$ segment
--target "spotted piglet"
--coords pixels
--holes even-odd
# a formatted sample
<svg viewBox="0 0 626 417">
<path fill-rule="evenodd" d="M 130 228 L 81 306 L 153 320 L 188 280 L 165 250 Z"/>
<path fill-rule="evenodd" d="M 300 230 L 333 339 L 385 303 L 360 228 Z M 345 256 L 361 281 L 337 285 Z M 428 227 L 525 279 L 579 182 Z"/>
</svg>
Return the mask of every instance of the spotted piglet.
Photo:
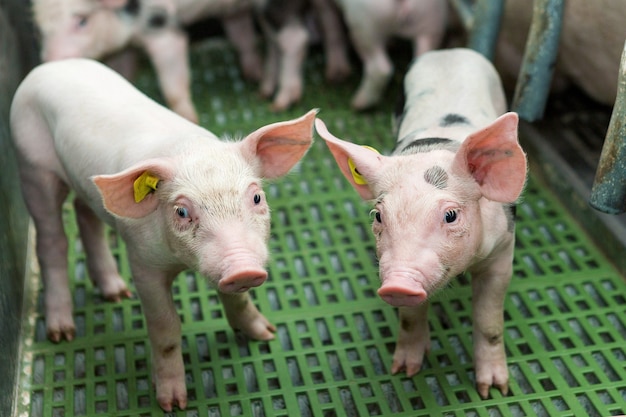
<svg viewBox="0 0 626 417">
<path fill-rule="evenodd" d="M 217 290 L 229 324 L 253 339 L 273 339 L 275 328 L 257 309 L 246 291 L 266 281 L 267 242 L 270 230 L 270 214 L 261 181 L 285 175 L 308 150 L 312 142 L 314 110 L 299 118 L 263 126 L 240 141 L 225 141 L 147 98 L 116 73 L 93 60 L 69 59 L 40 65 L 30 73 L 17 90 L 11 109 L 11 129 L 17 155 L 23 196 L 34 221 L 37 234 L 36 249 L 45 288 L 45 312 L 48 337 L 55 342 L 74 339 L 72 302 L 67 273 L 67 241 L 62 222 L 62 205 L 70 190 L 74 191 L 76 216 L 82 241 L 86 251 L 89 276 L 99 288 L 103 297 L 115 301 L 130 296 L 130 292 L 117 270 L 116 263 L 107 245 L 102 220 L 117 230 L 125 241 L 131 270 L 144 313 L 152 351 L 152 367 L 158 402 L 165 411 L 186 407 L 187 397 L 181 342 L 181 326 L 170 287 L 178 273 L 186 269 L 198 271 Z"/>
<path fill-rule="evenodd" d="M 452 278 L 466 271 L 472 276 L 475 369 L 478 392 L 484 398 L 488 397 L 490 387 L 495 386 L 505 395 L 508 391 L 508 375 L 503 336 L 503 306 L 506 290 L 511 277 L 514 246 L 514 221 L 512 205 L 522 193 L 526 177 L 526 159 L 517 139 L 518 115 L 506 111 L 506 103 L 498 74 L 487 60 L 475 51 L 459 48 L 426 53 L 414 62 L 406 76 L 404 85 L 406 101 L 395 148 L 390 156 L 383 156 L 373 150 L 335 138 L 320 119 L 316 121 L 317 131 L 325 140 L 344 175 L 363 199 L 374 202 L 372 230 L 375 236 L 382 284 L 378 292 L 384 301 L 399 308 L 400 328 L 391 371 L 396 373 L 404 369 L 410 377 L 419 371 L 430 343 L 427 315 L 428 300 L 438 290 L 446 287 Z"/>
</svg>

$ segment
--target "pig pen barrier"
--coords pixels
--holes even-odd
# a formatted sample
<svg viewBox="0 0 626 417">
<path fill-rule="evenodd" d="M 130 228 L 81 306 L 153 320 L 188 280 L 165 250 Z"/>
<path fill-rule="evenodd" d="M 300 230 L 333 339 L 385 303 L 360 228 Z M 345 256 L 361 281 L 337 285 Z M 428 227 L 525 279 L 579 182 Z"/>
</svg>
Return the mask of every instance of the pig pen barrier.
<svg viewBox="0 0 626 417">
<path fill-rule="evenodd" d="M 276 339 L 268 342 L 247 341 L 228 327 L 216 294 L 202 279 L 191 273 L 182 273 L 174 283 L 174 298 L 182 321 L 183 349 L 189 397 L 188 408 L 165 414 L 158 406 L 151 383 L 148 337 L 138 298 L 115 304 L 104 302 L 90 284 L 70 204 L 65 211 L 67 232 L 70 236 L 70 272 L 77 332 L 75 341 L 53 344 L 45 339 L 41 283 L 34 270 L 27 282 L 15 416 L 21 417 L 120 416 L 285 416 L 612 416 L 626 414 L 626 286 L 623 275 L 599 250 L 533 169 L 517 212 L 517 240 L 513 277 L 505 305 L 505 339 L 510 377 L 510 393 L 506 397 L 493 388 L 488 399 L 482 401 L 474 388 L 471 315 L 471 291 L 468 278 L 462 277 L 433 299 L 429 315 L 432 348 L 421 371 L 415 377 L 389 374 L 399 324 L 396 310 L 377 297 L 379 282 L 369 211 L 340 173 L 322 140 L 316 136 L 316 142 L 297 170 L 284 179 L 268 183 L 266 189 L 272 212 L 271 257 L 268 282 L 251 292 L 256 305 L 277 328 Z M 389 153 L 393 143 L 391 115 L 402 74 L 397 74 L 383 104 L 370 113 L 356 114 L 349 109 L 349 101 L 358 78 L 333 87 L 323 80 L 323 60 L 320 51 L 313 51 L 307 60 L 304 100 L 286 113 L 274 114 L 258 96 L 255 85 L 241 81 L 234 53 L 221 43 L 203 42 L 192 49 L 194 100 L 200 113 L 200 123 L 218 134 L 245 134 L 264 124 L 299 116 L 311 108 L 320 108 L 319 115 L 336 135 Z M 123 276 L 132 284 L 123 243 L 111 231 L 110 240 Z M 159 98 L 152 70 L 142 69 L 136 85 L 153 97 Z"/>
</svg>

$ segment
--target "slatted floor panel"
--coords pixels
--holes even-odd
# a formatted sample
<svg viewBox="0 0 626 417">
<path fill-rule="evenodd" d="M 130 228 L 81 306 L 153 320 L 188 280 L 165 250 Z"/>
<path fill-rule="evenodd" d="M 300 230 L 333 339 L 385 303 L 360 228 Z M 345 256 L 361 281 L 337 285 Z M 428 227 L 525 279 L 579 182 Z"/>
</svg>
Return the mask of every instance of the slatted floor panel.
<svg viewBox="0 0 626 417">
<path fill-rule="evenodd" d="M 320 138 L 294 174 L 266 186 L 272 211 L 270 280 L 252 292 L 256 305 L 278 327 L 276 340 L 265 342 L 248 341 L 229 329 L 215 292 L 191 272 L 181 274 L 173 288 L 183 325 L 183 344 L 190 401 L 187 410 L 168 414 L 174 416 L 330 417 L 335 416 L 612 416 L 626 413 L 626 286 L 623 278 L 594 247 L 567 212 L 532 174 L 517 213 L 517 245 L 513 279 L 505 305 L 506 344 L 512 391 L 507 397 L 492 389 L 490 399 L 481 400 L 475 390 L 472 361 L 470 288 L 468 280 L 462 277 L 434 299 L 430 313 L 432 347 L 422 371 L 413 378 L 389 373 L 398 325 L 396 311 L 377 297 L 378 277 L 367 204 L 362 203 L 339 172 Z M 47 417 L 93 416 L 162 416 L 151 387 L 148 340 L 140 305 L 136 298 L 117 304 L 103 302 L 87 278 L 83 254 L 70 206 L 66 211 L 68 232 L 71 236 L 71 279 L 75 294 L 76 341 L 55 345 L 45 340 L 40 283 L 32 290 L 32 307 L 25 324 L 18 416 Z M 266 123 L 298 116 L 311 108 L 320 108 L 320 116 L 336 135 L 386 151 L 393 146 L 390 117 L 395 100 L 392 93 L 375 112 L 354 115 L 347 106 L 358 81 L 358 70 L 348 83 L 334 87 L 323 82 L 323 60 L 318 50 L 307 61 L 305 99 L 291 111 L 273 115 L 252 84 L 240 80 L 232 50 L 208 41 L 193 48 L 195 102 L 201 112 L 201 123 L 217 133 L 244 134 Z M 131 280 L 123 245 L 112 232 L 111 243 L 123 274 Z M 144 68 L 136 84 L 158 99 L 152 71 Z M 399 74 L 392 83 L 392 88 L 399 87 Z"/>
</svg>

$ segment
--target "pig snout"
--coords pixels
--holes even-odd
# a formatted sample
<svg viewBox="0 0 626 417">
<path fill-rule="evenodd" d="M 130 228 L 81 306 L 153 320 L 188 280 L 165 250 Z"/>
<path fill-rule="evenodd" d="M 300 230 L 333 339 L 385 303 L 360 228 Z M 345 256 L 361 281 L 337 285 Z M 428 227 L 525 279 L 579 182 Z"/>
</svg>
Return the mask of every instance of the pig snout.
<svg viewBox="0 0 626 417">
<path fill-rule="evenodd" d="M 383 279 L 383 283 L 381 287 L 378 291 L 379 296 L 387 303 L 395 307 L 407 307 L 416 306 L 424 302 L 427 298 L 427 293 L 419 279 L 415 275 L 399 272 L 386 275 Z"/>
<path fill-rule="evenodd" d="M 259 286 L 264 283 L 267 278 L 268 274 L 263 268 L 252 266 L 243 266 L 239 268 L 230 270 L 218 283 L 218 288 L 221 292 L 228 293 L 234 293 L 247 291 L 248 289 Z"/>
<path fill-rule="evenodd" d="M 267 257 L 260 247 L 253 251 L 248 248 L 239 248 L 228 251 L 224 251 L 222 259 L 218 262 L 218 269 L 215 276 L 218 278 L 217 285 L 220 292 L 227 293 L 234 293 L 243 292 L 251 288 L 259 286 L 264 283 L 268 276 L 268 274 L 264 266 Z"/>
</svg>

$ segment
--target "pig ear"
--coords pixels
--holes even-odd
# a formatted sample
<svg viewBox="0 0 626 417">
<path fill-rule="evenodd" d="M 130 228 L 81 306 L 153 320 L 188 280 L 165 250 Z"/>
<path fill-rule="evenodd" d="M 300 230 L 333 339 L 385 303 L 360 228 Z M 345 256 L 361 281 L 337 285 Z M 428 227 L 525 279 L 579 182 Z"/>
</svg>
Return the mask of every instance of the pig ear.
<svg viewBox="0 0 626 417">
<path fill-rule="evenodd" d="M 453 170 L 458 170 L 469 172 L 479 185 L 482 193 L 489 200 L 506 203 L 512 203 L 518 198 L 522 191 L 525 183 L 527 170 L 526 157 L 518 142 L 518 117 L 516 113 L 510 112 L 501 116 L 488 126 L 470 135 L 463 143 L 456 155 L 453 165 Z"/>
<path fill-rule="evenodd" d="M 173 165 L 169 160 L 161 159 L 151 159 L 143 162 L 116 174 L 94 176 L 92 179 L 102 195 L 104 207 L 113 214 L 121 217 L 134 218 L 141 218 L 155 211 L 158 206 L 159 201 L 154 192 L 157 188 L 160 181 L 172 180 L 174 169 Z"/>
<path fill-rule="evenodd" d="M 376 198 L 369 185 L 382 166 L 384 157 L 371 149 L 348 142 L 337 138 L 330 133 L 322 120 L 317 119 L 315 123 L 316 129 L 319 135 L 324 139 L 343 174 L 356 190 L 363 200 L 368 200 Z"/>
<path fill-rule="evenodd" d="M 304 155 L 310 147 L 313 141 L 313 123 L 318 110 L 312 110 L 300 118 L 288 121 L 275 123 L 262 127 L 251 133 L 239 143 L 245 154 L 260 161 L 261 177 L 271 179 L 286 175 L 291 169 Z"/>
</svg>

